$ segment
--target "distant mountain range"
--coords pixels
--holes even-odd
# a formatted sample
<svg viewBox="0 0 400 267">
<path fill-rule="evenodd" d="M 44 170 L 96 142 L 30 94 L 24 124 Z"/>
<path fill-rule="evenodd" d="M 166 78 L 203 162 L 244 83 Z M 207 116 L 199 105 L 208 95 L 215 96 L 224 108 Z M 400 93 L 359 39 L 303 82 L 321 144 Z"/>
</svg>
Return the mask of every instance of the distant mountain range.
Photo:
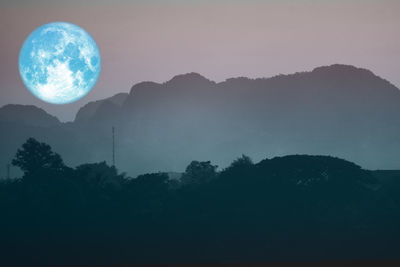
<svg viewBox="0 0 400 267">
<path fill-rule="evenodd" d="M 63 123 L 35 106 L 9 105 L 0 108 L 0 166 L 5 166 L 11 159 L 20 145 L 30 136 L 49 143 L 55 151 L 59 152 L 67 163 L 73 166 L 81 163 L 111 160 L 111 126 L 116 128 L 116 164 L 119 169 L 131 175 L 154 171 L 182 171 L 192 159 L 207 160 L 224 167 L 241 154 L 245 154 L 257 161 L 263 158 L 291 154 L 310 154 L 331 155 L 347 159 L 369 169 L 400 169 L 400 91 L 395 86 L 368 70 L 346 65 L 333 65 L 315 69 L 311 71 L 260 79 L 234 78 L 218 83 L 211 81 L 196 73 L 179 75 L 164 83 L 144 82 L 134 85 L 129 94 L 123 93 L 101 100 L 89 103 L 80 109 L 73 122 Z"/>
</svg>

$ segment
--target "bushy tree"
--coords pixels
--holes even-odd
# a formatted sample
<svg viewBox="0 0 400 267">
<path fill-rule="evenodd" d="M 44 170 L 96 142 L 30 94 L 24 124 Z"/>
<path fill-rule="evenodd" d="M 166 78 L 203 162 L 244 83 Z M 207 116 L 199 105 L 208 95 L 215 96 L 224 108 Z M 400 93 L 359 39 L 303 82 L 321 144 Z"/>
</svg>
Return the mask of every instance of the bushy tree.
<svg viewBox="0 0 400 267">
<path fill-rule="evenodd" d="M 232 162 L 229 167 L 226 168 L 225 171 L 230 171 L 247 168 L 253 166 L 254 164 L 251 158 L 250 157 L 243 154 L 243 155 Z"/>
<path fill-rule="evenodd" d="M 199 184 L 207 182 L 211 180 L 216 177 L 217 173 L 216 170 L 218 166 L 214 165 L 212 165 L 210 161 L 205 161 L 201 162 L 197 161 L 192 161 L 187 167 L 181 179 L 184 184 Z"/>
<path fill-rule="evenodd" d="M 24 172 L 26 176 L 33 174 L 40 171 L 47 170 L 60 171 L 66 168 L 64 164 L 62 159 L 59 154 L 53 152 L 51 148 L 48 144 L 40 142 L 33 138 L 29 138 L 22 146 L 22 148 L 18 150 L 12 162 L 13 165 L 18 167 Z"/>
<path fill-rule="evenodd" d="M 113 190 L 120 190 L 125 180 L 124 178 L 124 174 L 118 174 L 117 169 L 113 166 L 108 166 L 105 161 L 98 163 L 83 164 L 77 167 L 76 166 L 75 174 L 79 177 L 83 178 L 90 187 L 102 189 Z"/>
</svg>

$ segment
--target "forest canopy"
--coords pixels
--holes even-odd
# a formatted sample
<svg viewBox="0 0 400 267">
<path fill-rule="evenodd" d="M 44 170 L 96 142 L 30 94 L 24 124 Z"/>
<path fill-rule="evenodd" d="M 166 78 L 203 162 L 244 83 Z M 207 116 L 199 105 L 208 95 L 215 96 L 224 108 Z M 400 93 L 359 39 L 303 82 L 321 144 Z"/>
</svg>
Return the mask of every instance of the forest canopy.
<svg viewBox="0 0 400 267">
<path fill-rule="evenodd" d="M 180 178 L 171 178 L 168 173 L 148 173 L 132 179 L 104 162 L 83 164 L 73 168 L 64 165 L 62 158 L 46 144 L 31 138 L 18 150 L 12 163 L 25 172 L 20 179 L 2 180 L 0 184 L 0 235 L 2 239 L 0 249 L 3 253 L 0 263 L 7 265 L 49 265 L 126 263 L 186 263 L 235 262 L 291 260 L 358 259 L 388 259 L 397 257 L 400 237 L 399 225 L 400 221 L 400 179 L 384 180 L 378 175 L 346 160 L 327 156 L 294 155 L 263 160 L 255 164 L 247 155 L 242 155 L 226 168 L 220 170 L 209 161 L 192 161 Z"/>
</svg>

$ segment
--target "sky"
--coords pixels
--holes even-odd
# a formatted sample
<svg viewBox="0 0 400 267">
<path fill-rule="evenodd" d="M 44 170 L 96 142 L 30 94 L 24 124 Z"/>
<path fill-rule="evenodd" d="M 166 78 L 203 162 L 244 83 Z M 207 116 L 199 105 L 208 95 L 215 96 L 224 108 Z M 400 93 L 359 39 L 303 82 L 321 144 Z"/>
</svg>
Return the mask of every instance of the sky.
<svg viewBox="0 0 400 267">
<path fill-rule="evenodd" d="M 210 79 L 219 82 L 232 77 L 244 76 L 252 78 L 265 77 L 311 70 L 315 67 L 340 63 L 366 68 L 400 87 L 400 1 L 392 0 L 299 0 L 295 1 L 283 0 L 214 1 L 178 0 L 163 1 L 159 0 L 138 1 L 118 0 L 113 1 L 77 0 L 16 0 L 8 1 L 0 0 L 0 106 L 11 103 L 37 105 L 64 122 L 73 120 L 78 109 L 88 102 L 108 97 L 121 92 L 129 92 L 133 85 L 142 81 L 164 82 L 179 74 L 197 72 Z M 18 55 L 25 38 L 39 26 L 53 21 L 66 21 L 79 25 L 91 34 L 98 44 L 102 58 L 102 69 L 98 82 L 89 94 L 75 103 L 63 105 L 48 104 L 34 97 L 24 86 L 18 73 Z"/>
</svg>

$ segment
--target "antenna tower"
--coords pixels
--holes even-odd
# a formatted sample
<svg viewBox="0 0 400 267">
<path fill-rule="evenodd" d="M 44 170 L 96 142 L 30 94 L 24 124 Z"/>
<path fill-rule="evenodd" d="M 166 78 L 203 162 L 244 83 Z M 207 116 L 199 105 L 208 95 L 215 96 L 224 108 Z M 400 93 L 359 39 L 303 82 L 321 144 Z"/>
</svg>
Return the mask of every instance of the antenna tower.
<svg viewBox="0 0 400 267">
<path fill-rule="evenodd" d="M 10 164 L 7 164 L 7 179 L 10 179 Z"/>
<path fill-rule="evenodd" d="M 115 129 L 113 125 L 112 130 L 112 166 L 115 166 Z"/>
</svg>

